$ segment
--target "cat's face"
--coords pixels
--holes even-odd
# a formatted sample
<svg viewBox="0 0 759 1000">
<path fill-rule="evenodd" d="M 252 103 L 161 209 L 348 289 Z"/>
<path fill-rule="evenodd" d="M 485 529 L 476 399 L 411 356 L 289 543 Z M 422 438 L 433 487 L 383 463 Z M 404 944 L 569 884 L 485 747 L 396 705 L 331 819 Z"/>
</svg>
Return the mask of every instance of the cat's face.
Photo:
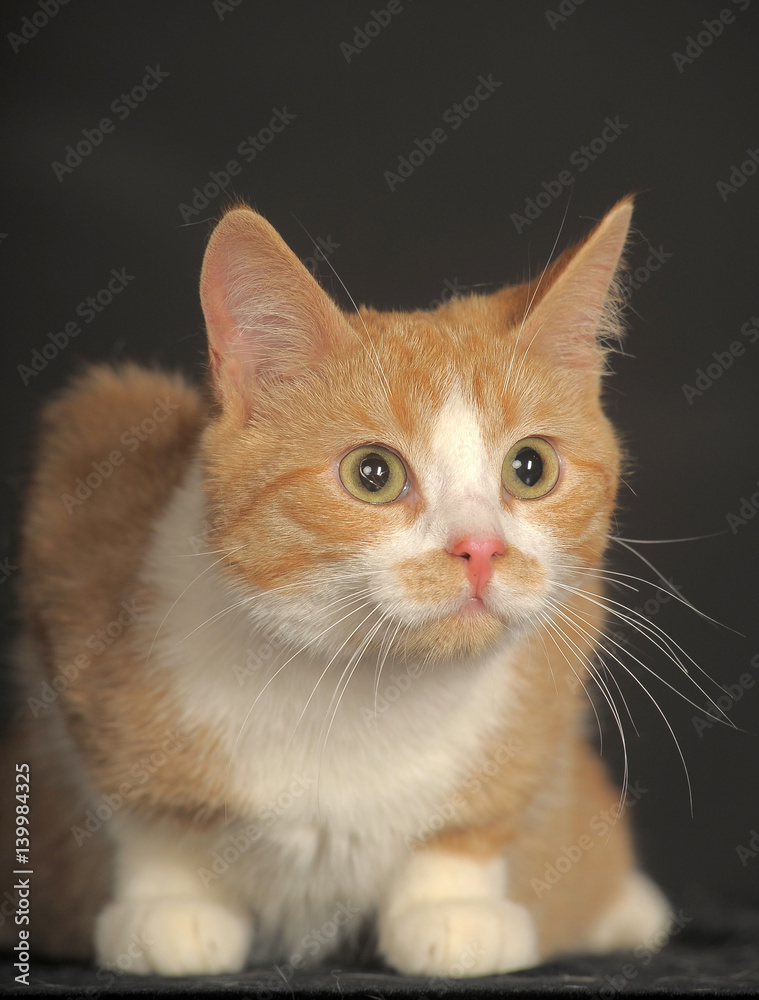
<svg viewBox="0 0 759 1000">
<path fill-rule="evenodd" d="M 294 642 L 349 653 L 390 648 L 427 659 L 470 657 L 535 628 L 567 598 L 579 568 L 596 565 L 604 548 L 619 477 L 619 449 L 599 401 L 601 355 L 595 335 L 624 237 L 605 241 L 578 278 L 569 258 L 540 284 L 452 303 L 433 312 L 339 314 L 297 261 L 288 259 L 262 219 L 239 209 L 257 228 L 242 246 L 216 230 L 207 259 L 204 292 L 220 413 L 204 441 L 215 548 L 227 550 L 231 575 L 251 599 L 250 612 Z M 252 289 L 242 294 L 239 271 L 225 286 L 214 265 L 224 274 L 249 264 L 278 304 Z M 608 272 L 601 282 L 595 280 L 604 262 Z"/>
</svg>

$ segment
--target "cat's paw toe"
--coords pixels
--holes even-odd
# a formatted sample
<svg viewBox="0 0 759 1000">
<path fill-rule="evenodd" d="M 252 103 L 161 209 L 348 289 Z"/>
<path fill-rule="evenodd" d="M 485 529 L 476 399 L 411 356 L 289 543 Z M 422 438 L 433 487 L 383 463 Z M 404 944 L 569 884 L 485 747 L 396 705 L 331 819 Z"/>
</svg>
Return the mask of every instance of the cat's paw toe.
<svg viewBox="0 0 759 1000">
<path fill-rule="evenodd" d="M 531 917 L 524 907 L 506 900 L 456 900 L 447 902 L 419 903 L 385 921 L 381 931 L 380 947 L 387 961 L 397 969 L 405 974 L 450 977 L 481 976 L 505 972 L 534 965 L 538 960 L 536 931 Z"/>
<path fill-rule="evenodd" d="M 107 967 L 137 974 L 155 973 L 166 976 L 239 972 L 244 966 L 252 938 L 252 922 L 247 914 L 210 901 L 191 898 L 154 899 L 125 901 L 107 906 L 99 916 L 96 929 L 96 947 L 98 962 Z"/>
</svg>

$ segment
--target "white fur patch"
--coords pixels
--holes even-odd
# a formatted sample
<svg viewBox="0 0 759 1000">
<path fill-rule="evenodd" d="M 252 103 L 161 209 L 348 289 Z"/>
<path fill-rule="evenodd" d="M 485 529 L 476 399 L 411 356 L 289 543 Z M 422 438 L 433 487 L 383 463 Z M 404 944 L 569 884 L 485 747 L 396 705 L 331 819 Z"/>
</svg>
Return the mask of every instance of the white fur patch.
<svg viewBox="0 0 759 1000">
<path fill-rule="evenodd" d="M 229 812 L 242 818 L 210 843 L 197 844 L 210 857 L 214 853 L 240 854 L 213 881 L 214 897 L 246 902 L 257 921 L 253 957 L 309 952 L 326 921 L 331 927 L 338 905 L 357 914 L 373 911 L 390 877 L 404 864 L 411 842 L 433 834 L 455 811 L 456 792 L 468 772 L 485 758 L 485 746 L 515 708 L 515 694 L 505 651 L 475 664 L 440 663 L 425 672 L 406 662 L 389 659 L 377 678 L 377 654 L 361 661 L 348 681 L 352 657 L 266 639 L 255 630 L 249 606 L 235 607 L 242 595 L 223 580 L 214 564 L 219 554 L 192 555 L 191 540 L 202 535 L 203 512 L 198 473 L 193 472 L 160 522 L 143 579 L 164 594 L 149 669 L 169 672 L 185 724 L 207 727 L 225 746 Z M 356 917 L 329 941 L 359 929 Z M 368 612 L 360 609 L 352 620 L 356 624 Z M 314 613 L 305 599 L 302 617 Z M 323 613 L 311 630 L 324 628 Z M 278 594 L 263 595 L 265 601 L 276 602 Z"/>
<path fill-rule="evenodd" d="M 616 949 L 632 948 L 638 945 L 647 945 L 657 952 L 666 942 L 672 918 L 671 910 L 665 896 L 650 879 L 638 872 L 632 872 L 627 878 L 622 893 L 601 917 L 588 942 L 588 949 L 603 952 Z"/>
<path fill-rule="evenodd" d="M 220 893 L 211 886 L 204 888 L 197 879 L 198 868 L 208 861 L 200 838 L 181 837 L 157 827 L 150 827 L 133 818 L 121 815 L 112 819 L 113 829 L 120 847 L 116 859 L 114 900 L 97 918 L 95 940 L 98 963 L 107 967 L 140 974 L 156 973 L 167 976 L 237 972 L 245 966 L 253 935 L 253 920 L 247 904 L 234 900 L 229 893 Z"/>
<path fill-rule="evenodd" d="M 482 518 L 484 505 L 488 516 L 497 510 L 500 493 L 500 480 L 499 469 L 494 467 L 493 457 L 487 452 L 476 411 L 460 394 L 453 394 L 446 402 L 436 419 L 431 444 L 430 464 L 427 473 L 426 491 L 430 502 L 450 501 L 467 509 L 461 514 L 476 519 Z M 477 525 L 468 525 L 469 530 L 475 529 Z"/>
<path fill-rule="evenodd" d="M 379 914 L 380 951 L 394 967 L 407 974 L 452 977 L 497 974 L 533 965 L 538 961 L 537 936 L 533 921 L 526 908 L 507 900 L 507 862 L 500 858 L 482 862 L 469 857 L 433 849 L 419 850 L 399 874 L 384 901 Z"/>
</svg>

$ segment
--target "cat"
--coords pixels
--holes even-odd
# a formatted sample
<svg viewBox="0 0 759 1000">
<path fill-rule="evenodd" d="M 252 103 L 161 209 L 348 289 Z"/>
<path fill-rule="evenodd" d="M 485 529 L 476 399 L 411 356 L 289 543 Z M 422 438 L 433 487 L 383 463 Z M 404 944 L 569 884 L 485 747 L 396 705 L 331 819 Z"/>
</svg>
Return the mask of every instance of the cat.
<svg viewBox="0 0 759 1000">
<path fill-rule="evenodd" d="M 671 908 L 661 891 L 638 869 L 619 796 L 587 738 L 587 683 L 602 680 L 595 658 L 603 627 L 602 568 L 623 458 L 601 400 L 608 349 L 620 332 L 619 272 L 633 212 L 630 198 L 620 201 L 586 237 L 528 282 L 416 312 L 341 311 L 265 219 L 243 204 L 226 211 L 210 237 L 202 269 L 201 297 L 208 333 L 209 378 L 203 393 L 179 377 L 131 366 L 89 368 L 45 408 L 23 528 L 21 682 L 24 694 L 3 758 L 30 763 L 35 958 L 93 961 L 102 967 L 165 975 L 235 973 L 252 963 L 289 962 L 291 970 L 324 960 L 372 928 L 379 958 L 401 974 L 475 977 L 525 968 L 562 953 L 628 948 L 667 933 Z M 599 816 L 615 816 L 599 836 Z"/>
</svg>

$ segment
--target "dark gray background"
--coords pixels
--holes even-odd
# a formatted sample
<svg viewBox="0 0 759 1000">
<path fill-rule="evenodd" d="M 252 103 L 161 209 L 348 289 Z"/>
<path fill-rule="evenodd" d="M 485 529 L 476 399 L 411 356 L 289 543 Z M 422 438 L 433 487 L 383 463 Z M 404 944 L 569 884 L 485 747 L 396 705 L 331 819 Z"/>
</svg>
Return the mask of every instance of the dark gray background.
<svg viewBox="0 0 759 1000">
<path fill-rule="evenodd" d="M 69 1 L 16 53 L 8 37 L 39 9 L 37 1 L 3 5 L 1 44 L 6 99 L 2 117 L 4 194 L 0 220 L 4 326 L 1 399 L 5 449 L 1 498 L 6 527 L 0 541 L 10 578 L 0 584 L 3 602 L 12 607 L 17 516 L 35 413 L 84 359 L 133 359 L 201 372 L 205 351 L 196 280 L 213 219 L 233 197 L 244 198 L 265 214 L 302 258 L 314 251 L 299 222 L 315 236 L 338 244 L 330 260 L 355 299 L 381 307 L 426 306 L 450 285 L 491 287 L 522 278 L 546 262 L 560 230 L 560 248 L 581 235 L 622 195 L 639 192 L 631 267 L 643 268 L 653 247 L 671 256 L 632 293 L 626 354 L 615 358 L 608 403 L 634 458 L 619 517 L 619 534 L 631 539 L 711 538 L 640 548 L 692 603 L 726 627 L 717 627 L 656 594 L 655 573 L 621 549 L 609 555 L 614 568 L 655 582 L 612 596 L 652 616 L 717 682 L 733 691 L 723 703 L 737 730 L 718 725 L 696 732 L 695 709 L 626 660 L 660 705 L 675 736 L 638 685 L 616 671 L 639 735 L 625 718 L 631 779 L 644 789 L 633 815 L 645 864 L 675 894 L 702 888 L 734 901 L 759 901 L 759 857 L 741 864 L 736 851 L 759 826 L 757 713 L 759 674 L 756 577 L 759 517 L 731 531 L 726 518 L 759 489 L 758 406 L 759 345 L 740 337 L 741 326 L 759 313 L 759 173 L 723 198 L 716 186 L 759 145 L 756 0 L 743 12 L 734 0 L 561 3 L 565 20 L 548 21 L 560 3 L 439 3 L 411 0 L 349 62 L 341 50 L 385 3 L 242 3 L 220 14 L 211 1 L 115 4 Z M 26 386 L 17 370 L 76 314 L 77 304 L 106 285 L 112 267 L 135 276 L 123 292 Z M 234 157 L 242 168 L 228 188 L 185 226 L 178 207 Z M 449 138 L 392 193 L 383 175 L 438 126 Z M 116 128 L 60 182 L 51 165 L 107 115 Z M 689 405 L 681 388 L 738 339 L 747 347 L 713 385 Z M 519 234 L 511 217 L 567 168 L 576 179 Z M 156 65 L 169 76 L 122 121 L 109 106 Z M 275 107 L 296 116 L 250 164 L 237 153 L 238 144 L 267 126 Z M 685 694 L 693 692 L 674 666 L 628 630 L 620 641 Z M 481 74 L 501 86 L 455 131 L 443 118 L 447 109 L 471 95 Z M 672 57 L 725 9 L 735 17 L 681 72 Z M 608 116 L 627 127 L 583 172 L 569 158 L 600 135 Z M 619 739 L 609 725 L 603 753 L 619 769 Z M 326 265 L 320 266 L 325 286 L 348 303 Z M 693 816 L 675 738 L 687 765 L 693 792 Z"/>
</svg>

